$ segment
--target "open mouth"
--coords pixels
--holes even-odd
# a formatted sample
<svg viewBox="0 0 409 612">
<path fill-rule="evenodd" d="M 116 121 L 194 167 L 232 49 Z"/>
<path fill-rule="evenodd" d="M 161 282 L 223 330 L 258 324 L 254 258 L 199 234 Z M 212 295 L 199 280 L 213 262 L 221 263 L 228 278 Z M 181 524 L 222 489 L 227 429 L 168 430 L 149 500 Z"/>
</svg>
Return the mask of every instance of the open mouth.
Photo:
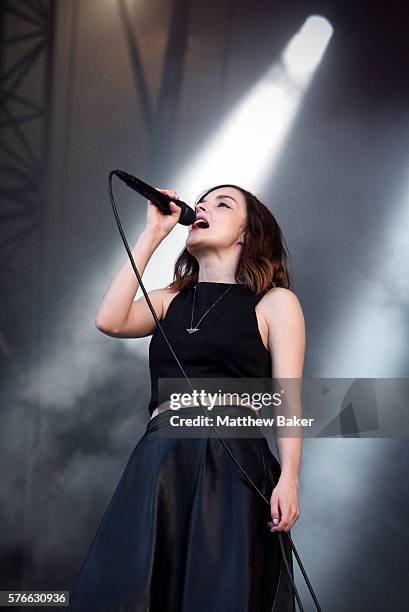
<svg viewBox="0 0 409 612">
<path fill-rule="evenodd" d="M 196 221 L 195 222 L 191 227 L 191 231 L 195 231 L 201 229 L 205 229 L 209 228 L 209 224 L 204 219 L 200 219 Z"/>
</svg>

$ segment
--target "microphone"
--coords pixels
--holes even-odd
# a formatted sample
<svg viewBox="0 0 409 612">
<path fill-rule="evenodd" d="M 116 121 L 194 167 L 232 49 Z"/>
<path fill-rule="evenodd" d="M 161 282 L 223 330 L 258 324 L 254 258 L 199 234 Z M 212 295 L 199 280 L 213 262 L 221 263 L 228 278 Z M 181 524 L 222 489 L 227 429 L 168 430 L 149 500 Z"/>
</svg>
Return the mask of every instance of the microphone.
<svg viewBox="0 0 409 612">
<path fill-rule="evenodd" d="M 152 202 L 163 214 L 170 215 L 172 214 L 169 204 L 172 201 L 182 209 L 178 223 L 187 226 L 192 225 L 196 218 L 196 214 L 194 210 L 184 202 L 180 200 L 172 200 L 172 198 L 165 194 L 163 194 L 151 186 L 136 177 L 118 169 L 113 172 L 132 189 Z"/>
</svg>

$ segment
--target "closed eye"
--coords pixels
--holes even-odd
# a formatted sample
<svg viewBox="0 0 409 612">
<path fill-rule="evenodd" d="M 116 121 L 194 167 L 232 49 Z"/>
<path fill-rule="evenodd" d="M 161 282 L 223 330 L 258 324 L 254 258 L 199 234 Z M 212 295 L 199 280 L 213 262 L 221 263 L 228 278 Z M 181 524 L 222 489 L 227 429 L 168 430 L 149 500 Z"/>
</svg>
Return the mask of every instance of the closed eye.
<svg viewBox="0 0 409 612">
<path fill-rule="evenodd" d="M 228 208 L 232 208 L 224 202 L 221 202 L 217 205 L 220 206 L 222 204 Z M 197 206 L 193 209 L 196 211 L 197 211 Z"/>
</svg>

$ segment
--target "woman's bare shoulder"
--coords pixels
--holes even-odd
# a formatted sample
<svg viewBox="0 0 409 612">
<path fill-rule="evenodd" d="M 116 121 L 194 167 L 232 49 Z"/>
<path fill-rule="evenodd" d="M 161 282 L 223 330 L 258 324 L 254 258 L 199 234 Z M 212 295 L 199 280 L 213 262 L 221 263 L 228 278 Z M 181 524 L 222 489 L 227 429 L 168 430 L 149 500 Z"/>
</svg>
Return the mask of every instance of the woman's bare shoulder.
<svg viewBox="0 0 409 612">
<path fill-rule="evenodd" d="M 293 290 L 283 287 L 274 287 L 267 291 L 266 293 L 259 302 L 260 306 L 260 312 L 267 318 L 273 311 L 284 310 L 288 311 L 291 310 L 295 310 L 302 311 L 300 300 Z"/>
</svg>

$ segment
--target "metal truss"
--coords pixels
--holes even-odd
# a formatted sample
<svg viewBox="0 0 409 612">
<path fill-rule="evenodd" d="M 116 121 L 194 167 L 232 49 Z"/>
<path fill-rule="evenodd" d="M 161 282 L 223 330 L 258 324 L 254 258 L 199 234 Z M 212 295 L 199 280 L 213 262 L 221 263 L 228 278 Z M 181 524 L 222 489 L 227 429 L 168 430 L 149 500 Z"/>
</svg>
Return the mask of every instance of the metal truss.
<svg viewBox="0 0 409 612">
<path fill-rule="evenodd" d="M 18 346 L 24 341 L 23 351 L 27 353 L 27 338 L 31 347 L 33 317 L 27 317 L 27 312 L 36 313 L 38 297 L 44 211 L 46 204 L 47 176 L 50 146 L 54 42 L 55 0 L 3 0 L 0 4 L 0 191 L 1 195 L 0 220 L 0 280 L 2 291 L 0 310 L 0 359 L 15 372 L 19 370 Z"/>
</svg>

